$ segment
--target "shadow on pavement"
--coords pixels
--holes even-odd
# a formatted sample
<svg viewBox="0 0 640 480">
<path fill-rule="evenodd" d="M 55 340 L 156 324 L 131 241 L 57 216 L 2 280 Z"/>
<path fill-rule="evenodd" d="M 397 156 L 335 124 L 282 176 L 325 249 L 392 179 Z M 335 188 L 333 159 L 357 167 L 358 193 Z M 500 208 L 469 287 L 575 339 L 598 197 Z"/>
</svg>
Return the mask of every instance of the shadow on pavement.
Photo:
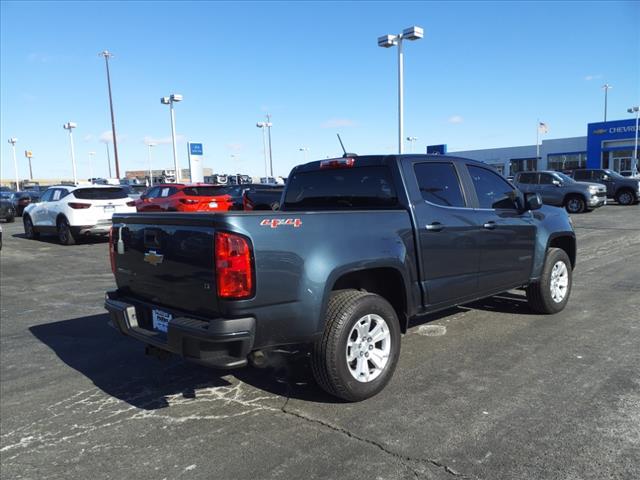
<svg viewBox="0 0 640 480">
<path fill-rule="evenodd" d="M 106 393 L 141 409 L 154 410 L 168 407 L 167 396 L 181 395 L 185 398 L 196 398 L 198 389 L 228 386 L 232 385 L 222 377 L 231 374 L 244 383 L 273 394 L 322 403 L 335 403 L 340 401 L 328 395 L 315 384 L 306 355 L 283 354 L 274 356 L 274 366 L 263 369 L 250 367 L 226 371 L 210 369 L 187 362 L 176 356 L 163 361 L 145 355 L 143 343 L 122 335 L 108 325 L 109 316 L 105 313 L 34 326 L 29 329 L 32 334 L 54 351 L 62 361 L 91 380 L 95 385 Z"/>
</svg>

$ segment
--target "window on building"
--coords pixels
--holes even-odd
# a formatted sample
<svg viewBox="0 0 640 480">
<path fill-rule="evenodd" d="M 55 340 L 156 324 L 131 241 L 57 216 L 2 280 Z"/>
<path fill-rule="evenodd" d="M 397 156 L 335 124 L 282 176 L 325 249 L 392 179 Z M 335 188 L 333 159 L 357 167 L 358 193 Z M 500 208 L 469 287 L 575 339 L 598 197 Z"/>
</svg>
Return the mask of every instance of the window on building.
<svg viewBox="0 0 640 480">
<path fill-rule="evenodd" d="M 567 171 L 571 171 L 586 168 L 587 156 L 586 152 L 575 152 L 573 153 L 560 153 L 547 155 L 547 159 L 548 169 L 564 172 Z"/>
<path fill-rule="evenodd" d="M 537 170 L 537 158 L 522 158 L 518 159 L 510 159 L 510 170 L 512 176 L 519 172 L 526 171 L 533 171 Z"/>
</svg>

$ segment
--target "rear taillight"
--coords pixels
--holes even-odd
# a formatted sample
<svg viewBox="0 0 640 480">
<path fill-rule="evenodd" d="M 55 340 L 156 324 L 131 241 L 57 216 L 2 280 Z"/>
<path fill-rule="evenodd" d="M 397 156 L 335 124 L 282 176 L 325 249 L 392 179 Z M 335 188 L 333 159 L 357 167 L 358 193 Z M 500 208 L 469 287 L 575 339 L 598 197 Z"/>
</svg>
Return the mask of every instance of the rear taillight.
<svg viewBox="0 0 640 480">
<path fill-rule="evenodd" d="M 128 207 L 133 207 L 137 204 L 136 203 L 135 201 L 130 201 L 126 202 L 126 204 Z"/>
<path fill-rule="evenodd" d="M 109 252 L 111 269 L 113 274 L 115 275 L 116 271 L 115 260 L 115 248 L 113 239 L 114 227 L 112 226 L 109 231 Z"/>
<path fill-rule="evenodd" d="M 248 240 L 242 236 L 236 234 L 221 232 L 215 232 L 215 257 L 217 288 L 218 297 L 229 299 L 240 299 L 250 297 L 253 292 L 253 275 L 252 268 L 251 249 Z"/>
<path fill-rule="evenodd" d="M 349 168 L 354 167 L 355 163 L 355 158 L 342 158 L 340 159 L 334 159 L 321 161 L 320 166 L 321 169 L 330 168 Z"/>
<path fill-rule="evenodd" d="M 70 202 L 68 203 L 69 207 L 70 207 L 74 209 L 86 209 L 90 207 L 92 205 L 91 204 L 75 202 Z"/>
</svg>

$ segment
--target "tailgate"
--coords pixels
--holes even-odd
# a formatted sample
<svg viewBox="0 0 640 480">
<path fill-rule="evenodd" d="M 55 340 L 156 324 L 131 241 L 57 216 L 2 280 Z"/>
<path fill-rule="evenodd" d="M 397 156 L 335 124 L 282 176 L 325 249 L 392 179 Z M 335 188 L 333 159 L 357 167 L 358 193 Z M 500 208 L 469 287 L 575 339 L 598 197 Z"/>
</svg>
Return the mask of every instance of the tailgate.
<svg viewBox="0 0 640 480">
<path fill-rule="evenodd" d="M 219 313 L 216 292 L 214 262 L 214 229 L 211 215 L 185 214 L 154 214 L 114 215 L 113 220 L 114 228 L 112 240 L 116 246 L 122 239 L 120 248 L 115 247 L 115 258 L 116 280 L 118 287 L 122 293 L 168 309 L 175 309 L 201 316 L 214 317 Z"/>
</svg>

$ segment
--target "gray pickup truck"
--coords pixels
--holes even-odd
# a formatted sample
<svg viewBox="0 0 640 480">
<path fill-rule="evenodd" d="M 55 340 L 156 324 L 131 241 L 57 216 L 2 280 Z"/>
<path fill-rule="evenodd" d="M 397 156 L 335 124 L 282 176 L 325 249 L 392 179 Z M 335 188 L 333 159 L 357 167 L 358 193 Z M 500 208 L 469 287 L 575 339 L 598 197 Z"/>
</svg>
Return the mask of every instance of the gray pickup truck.
<svg viewBox="0 0 640 480">
<path fill-rule="evenodd" d="M 236 368 L 269 355 L 270 350 L 309 347 L 313 374 L 320 386 L 333 395 L 354 402 L 377 394 L 390 380 L 400 355 L 400 338 L 414 317 L 524 286 L 531 309 L 546 314 L 560 312 L 569 300 L 576 257 L 576 240 L 570 219 L 564 209 L 543 205 L 538 194 L 524 195 L 483 162 L 445 156 L 391 155 L 386 156 L 353 156 L 308 163 L 294 168 L 283 193 L 280 211 L 206 213 L 144 213 L 115 215 L 108 247 L 117 289 L 107 293 L 105 303 L 112 324 L 123 333 L 146 343 L 149 353 L 171 352 L 195 362 L 218 368 Z"/>
<path fill-rule="evenodd" d="M 523 193 L 539 193 L 545 204 L 565 207 L 569 213 L 580 213 L 592 210 L 606 204 L 607 199 L 606 190 L 604 186 L 594 182 L 579 182 L 562 173 L 553 171 L 538 171 L 536 172 L 520 172 L 515 175 L 513 182 Z"/>
<path fill-rule="evenodd" d="M 614 171 L 607 169 L 582 169 L 573 171 L 573 178 L 576 180 L 601 184 L 606 187 L 607 198 L 615 199 L 620 205 L 631 205 L 640 202 L 640 179 L 625 177 Z"/>
</svg>

